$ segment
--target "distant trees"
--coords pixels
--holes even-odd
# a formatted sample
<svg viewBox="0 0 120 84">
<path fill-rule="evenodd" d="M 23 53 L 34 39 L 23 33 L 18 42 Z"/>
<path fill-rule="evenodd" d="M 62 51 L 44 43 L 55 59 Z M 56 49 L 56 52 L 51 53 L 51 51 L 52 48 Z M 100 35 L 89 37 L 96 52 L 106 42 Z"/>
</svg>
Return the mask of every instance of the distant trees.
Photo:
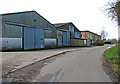
<svg viewBox="0 0 120 84">
<path fill-rule="evenodd" d="M 108 39 L 107 42 L 111 42 L 111 44 L 116 44 L 117 43 L 117 39 L 113 38 L 115 39 Z"/>
</svg>

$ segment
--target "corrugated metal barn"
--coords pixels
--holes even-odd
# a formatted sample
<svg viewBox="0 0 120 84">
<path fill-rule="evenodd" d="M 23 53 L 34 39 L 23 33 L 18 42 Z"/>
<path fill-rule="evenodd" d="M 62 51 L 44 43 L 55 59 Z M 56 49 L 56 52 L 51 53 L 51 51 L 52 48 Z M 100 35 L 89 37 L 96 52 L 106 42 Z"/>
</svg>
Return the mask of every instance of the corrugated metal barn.
<svg viewBox="0 0 120 84">
<path fill-rule="evenodd" d="M 1 17 L 2 15 L 2 39 L 1 37 L 2 41 L 2 49 L 25 49 L 23 50 L 32 49 L 37 49 L 49 47 L 56 47 L 56 40 L 57 36 L 56 27 L 40 15 L 35 11 L 25 11 L 27 12 L 22 12 L 12 13 L 4 14 L 0 15 Z"/>
<path fill-rule="evenodd" d="M 53 25 L 55 25 L 57 29 L 67 30 L 67 32 L 64 32 L 63 30 L 63 46 L 82 46 L 86 45 L 86 39 L 81 39 L 82 36 L 81 33 L 77 27 L 71 22 L 67 23 L 58 23 Z M 66 40 L 68 39 L 69 41 Z M 68 37 L 69 38 L 67 38 L 67 37 Z"/>
<path fill-rule="evenodd" d="M 70 31 L 70 37 L 73 38 L 81 38 L 81 36 L 82 38 L 81 33 L 77 27 L 71 22 L 67 23 L 58 23 L 53 25 L 57 27 L 57 29 L 62 29 Z"/>
</svg>

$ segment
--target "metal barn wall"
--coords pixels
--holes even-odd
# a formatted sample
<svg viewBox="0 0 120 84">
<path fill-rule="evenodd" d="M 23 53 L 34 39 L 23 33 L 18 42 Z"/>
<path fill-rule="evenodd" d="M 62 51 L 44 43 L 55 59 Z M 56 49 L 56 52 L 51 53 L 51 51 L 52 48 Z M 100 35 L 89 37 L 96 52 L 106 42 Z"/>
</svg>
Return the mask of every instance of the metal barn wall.
<svg viewBox="0 0 120 84">
<path fill-rule="evenodd" d="M 2 41 L 2 49 L 22 49 L 22 27 L 20 26 L 13 25 L 3 24 L 2 31 L 5 31 L 3 32 L 2 33 L 2 39 L 1 37 Z"/>
<path fill-rule="evenodd" d="M 52 38 L 45 38 L 45 48 L 55 48 L 57 44 L 56 41 L 56 39 Z"/>
<path fill-rule="evenodd" d="M 57 45 L 58 47 L 62 47 L 62 43 L 63 39 L 62 38 L 62 31 L 57 31 Z"/>
<path fill-rule="evenodd" d="M 3 23 L 6 24 L 6 22 L 16 23 L 21 24 L 28 25 L 32 27 L 39 28 L 49 28 L 53 29 L 53 34 L 52 38 L 56 38 L 56 29 L 55 31 L 56 28 L 48 21 L 37 13 L 35 12 L 23 12 L 23 13 L 9 14 L 4 15 L 2 16 L 3 18 Z M 7 36 L 12 37 L 16 37 L 16 36 L 17 34 L 17 32 L 15 32 L 16 35 L 13 35 L 13 33 L 12 33 L 6 36 L 6 34 L 3 34 L 3 37 L 9 37 Z M 3 33 L 7 31 L 9 27 L 5 26 L 3 28 Z"/>
<path fill-rule="evenodd" d="M 55 36 L 54 32 L 58 32 L 56 30 L 46 29 L 44 30 L 45 34 L 44 33 L 46 39 L 47 38 L 56 38 L 57 36 L 58 35 Z"/>
<path fill-rule="evenodd" d="M 50 29 L 46 29 L 44 30 L 45 34 L 44 33 L 45 37 L 45 48 L 55 48 L 57 45 L 56 40 L 57 36 L 58 35 L 54 36 L 54 32 L 58 32 Z M 55 37 L 56 37 L 56 38 L 55 39 Z"/>
<path fill-rule="evenodd" d="M 2 39 L 2 49 L 22 49 L 22 38 L 0 38 L 1 41 Z"/>
<path fill-rule="evenodd" d="M 22 28 L 23 27 L 14 25 L 4 24 L 4 25 L 3 29 L 2 27 L 3 35 L 2 37 L 9 38 L 22 38 Z"/>
</svg>

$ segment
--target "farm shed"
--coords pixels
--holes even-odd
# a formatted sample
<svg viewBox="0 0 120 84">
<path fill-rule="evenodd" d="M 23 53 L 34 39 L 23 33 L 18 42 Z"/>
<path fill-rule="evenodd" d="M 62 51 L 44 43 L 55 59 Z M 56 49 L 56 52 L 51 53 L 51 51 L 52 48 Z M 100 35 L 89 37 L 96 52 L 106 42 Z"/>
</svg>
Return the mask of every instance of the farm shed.
<svg viewBox="0 0 120 84">
<path fill-rule="evenodd" d="M 90 46 L 94 43 L 100 40 L 101 40 L 101 36 L 93 32 L 86 30 L 88 31 L 81 31 L 82 37 L 82 39 L 87 39 L 87 46 Z"/>
<path fill-rule="evenodd" d="M 81 39 L 82 36 L 81 33 L 77 27 L 71 22 L 67 23 L 58 23 L 53 25 L 55 25 L 57 29 L 61 29 L 66 30 L 69 32 L 68 35 L 70 32 L 70 36 L 69 39 L 70 37 L 70 42 L 68 46 L 83 46 L 87 44 L 86 39 Z M 63 37 L 64 35 L 63 40 L 63 46 L 68 45 L 64 43 L 67 42 L 67 40 L 65 36 L 66 36 L 65 32 L 63 32 Z M 64 39 L 64 37 L 65 37 L 65 38 Z"/>
<path fill-rule="evenodd" d="M 50 46 L 48 47 L 56 46 L 56 27 L 53 25 L 39 14 L 35 11 L 24 11 L 26 12 L 9 13 L 5 14 L 1 14 L 0 16 L 2 16 L 2 37 L 0 39 L 2 39 L 2 49 L 25 49 L 23 50 L 32 49 L 37 49 L 44 48 Z"/>
<path fill-rule="evenodd" d="M 67 22 L 69 23 L 57 23 L 53 25 L 56 26 L 57 29 L 62 29 L 70 31 L 70 38 L 81 38 L 82 37 L 81 33 L 77 27 L 71 22 Z"/>
</svg>

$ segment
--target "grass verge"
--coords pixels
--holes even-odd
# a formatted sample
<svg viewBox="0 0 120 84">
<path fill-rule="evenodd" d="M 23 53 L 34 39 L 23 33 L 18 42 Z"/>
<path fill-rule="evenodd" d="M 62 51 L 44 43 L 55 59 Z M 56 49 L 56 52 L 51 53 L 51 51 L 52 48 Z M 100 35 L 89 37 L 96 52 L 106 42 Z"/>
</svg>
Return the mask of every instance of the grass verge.
<svg viewBox="0 0 120 84">
<path fill-rule="evenodd" d="M 104 57 L 107 63 L 109 63 L 115 73 L 116 72 L 118 75 L 119 77 L 120 75 L 120 64 L 119 66 L 120 62 L 120 58 L 118 54 L 118 43 L 117 45 L 109 49 L 104 52 Z"/>
</svg>

